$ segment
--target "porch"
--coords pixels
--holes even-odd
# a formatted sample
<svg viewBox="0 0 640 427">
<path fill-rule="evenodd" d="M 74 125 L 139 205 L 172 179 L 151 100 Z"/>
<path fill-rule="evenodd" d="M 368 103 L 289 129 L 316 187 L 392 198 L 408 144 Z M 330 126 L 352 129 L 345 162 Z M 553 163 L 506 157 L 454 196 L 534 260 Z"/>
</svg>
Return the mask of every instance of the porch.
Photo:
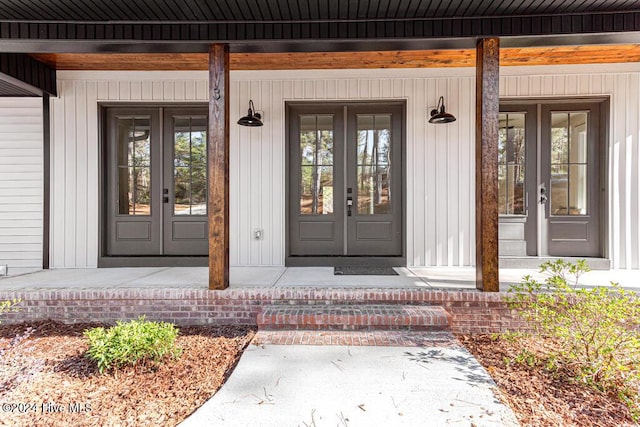
<svg viewBox="0 0 640 427">
<path fill-rule="evenodd" d="M 401 289 L 463 291 L 475 291 L 475 267 L 396 267 L 397 276 L 364 275 L 334 275 L 334 267 L 230 267 L 230 289 L 237 290 L 248 288 L 273 289 Z M 68 291 L 118 289 L 140 290 L 147 289 L 161 290 L 165 289 L 208 290 L 208 267 L 134 267 L 128 268 L 81 269 L 55 269 L 20 275 L 0 278 L 0 291 L 5 292 L 13 291 L 64 290 Z M 586 287 L 604 285 L 615 281 L 625 288 L 640 290 L 640 270 L 593 270 L 580 277 L 580 284 Z M 535 268 L 500 268 L 500 291 L 507 291 L 512 284 L 520 282 L 525 274 L 543 282 L 545 276 Z"/>
<path fill-rule="evenodd" d="M 97 322 L 111 323 L 144 315 L 151 320 L 169 321 L 181 325 L 206 324 L 259 324 L 266 311 L 277 312 L 272 318 L 276 325 L 312 311 L 320 318 L 319 322 L 338 322 L 344 328 L 398 321 L 397 312 L 412 312 L 416 305 L 426 309 L 430 306 L 440 306 L 447 318 L 447 328 L 460 333 L 484 333 L 523 329 L 528 327 L 506 303 L 507 293 L 485 293 L 475 289 L 475 268 L 398 268 L 399 276 L 334 276 L 332 268 L 231 267 L 231 287 L 218 292 L 208 291 L 208 268 L 168 268 L 68 269 L 59 269 L 0 279 L 0 300 L 21 298 L 20 310 L 3 316 L 2 323 L 52 319 L 70 323 Z M 593 271 L 584 275 L 581 281 L 584 285 L 604 284 L 611 280 L 619 281 L 623 286 L 640 290 L 640 272 L 614 270 L 610 271 Z M 524 274 L 540 275 L 536 270 L 503 269 L 500 273 L 502 289 L 508 289 L 508 283 L 518 282 Z M 340 317 L 351 316 L 349 322 L 341 322 Z M 402 315 L 409 320 L 411 315 Z"/>
</svg>

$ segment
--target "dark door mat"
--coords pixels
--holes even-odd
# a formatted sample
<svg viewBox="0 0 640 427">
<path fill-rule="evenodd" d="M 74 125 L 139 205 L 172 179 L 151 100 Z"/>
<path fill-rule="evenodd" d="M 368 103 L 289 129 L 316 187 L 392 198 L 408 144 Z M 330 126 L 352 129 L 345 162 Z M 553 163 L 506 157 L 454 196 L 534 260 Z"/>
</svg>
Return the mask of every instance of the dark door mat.
<svg viewBox="0 0 640 427">
<path fill-rule="evenodd" d="M 391 267 L 369 266 L 346 266 L 341 267 L 334 267 L 334 275 L 383 275 L 390 276 L 399 274 Z"/>
</svg>

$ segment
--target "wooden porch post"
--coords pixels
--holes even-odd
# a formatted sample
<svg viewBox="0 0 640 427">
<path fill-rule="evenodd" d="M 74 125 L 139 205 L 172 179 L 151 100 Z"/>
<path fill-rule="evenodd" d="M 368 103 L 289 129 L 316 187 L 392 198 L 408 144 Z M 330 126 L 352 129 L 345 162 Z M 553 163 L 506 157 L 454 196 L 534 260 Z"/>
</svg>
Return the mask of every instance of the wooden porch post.
<svg viewBox="0 0 640 427">
<path fill-rule="evenodd" d="M 499 292 L 498 223 L 498 155 L 499 79 L 499 38 L 487 38 L 478 40 L 476 47 L 476 289 L 487 292 Z"/>
<path fill-rule="evenodd" d="M 208 218 L 209 260 L 209 289 L 226 289 L 229 285 L 229 49 L 227 44 L 212 44 L 209 50 L 209 116 L 207 137 L 208 141 Z"/>
</svg>

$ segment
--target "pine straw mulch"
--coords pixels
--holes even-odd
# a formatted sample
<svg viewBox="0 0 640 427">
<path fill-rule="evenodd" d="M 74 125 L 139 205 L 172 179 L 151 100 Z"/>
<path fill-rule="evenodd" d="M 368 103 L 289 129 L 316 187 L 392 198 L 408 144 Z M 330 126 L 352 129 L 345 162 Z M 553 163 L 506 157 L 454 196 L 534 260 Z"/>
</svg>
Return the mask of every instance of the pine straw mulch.
<svg viewBox="0 0 640 427">
<path fill-rule="evenodd" d="M 478 360 L 487 370 L 497 384 L 502 398 L 511 407 L 522 426 L 550 427 L 567 426 L 636 426 L 627 407 L 614 395 L 609 395 L 573 381 L 571 373 L 561 371 L 554 374 L 539 366 L 530 367 L 525 363 L 506 363 L 521 354 L 523 337 L 515 340 L 487 335 L 457 335 L 458 339 Z M 528 349 L 534 349 L 550 344 L 529 339 L 526 343 Z"/>
<path fill-rule="evenodd" d="M 0 425 L 28 426 L 173 426 L 180 422 L 212 396 L 221 386 L 255 333 L 254 328 L 243 326 L 206 326 L 181 328 L 177 342 L 184 352 L 179 359 L 155 368 L 140 366 L 99 375 L 96 365 L 83 356 L 88 347 L 82 333 L 85 329 L 102 325 L 92 324 L 68 325 L 50 321 L 25 324 L 0 326 Z"/>
</svg>

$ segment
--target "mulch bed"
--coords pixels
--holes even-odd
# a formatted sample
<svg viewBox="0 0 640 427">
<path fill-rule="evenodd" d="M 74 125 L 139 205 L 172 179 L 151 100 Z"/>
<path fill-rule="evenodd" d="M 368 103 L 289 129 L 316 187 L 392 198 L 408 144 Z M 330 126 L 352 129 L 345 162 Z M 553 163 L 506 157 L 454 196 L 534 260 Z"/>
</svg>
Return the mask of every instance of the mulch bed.
<svg viewBox="0 0 640 427">
<path fill-rule="evenodd" d="M 93 324 L 69 325 L 48 321 L 25 324 L 0 326 L 0 424 L 15 426 L 171 426 L 179 423 L 211 397 L 221 386 L 255 333 L 255 328 L 243 326 L 208 326 L 181 328 L 177 343 L 184 351 L 180 358 L 158 367 L 140 366 L 99 375 L 95 364 L 83 356 L 88 346 L 81 334 L 85 329 L 101 325 Z"/>
<path fill-rule="evenodd" d="M 519 341 L 485 335 L 459 335 L 458 338 L 486 369 L 497 383 L 501 397 L 514 411 L 520 423 L 524 426 L 554 427 L 559 426 L 636 426 L 631 417 L 628 408 L 615 396 L 600 392 L 585 385 L 573 382 L 570 372 L 559 371 L 554 374 L 539 366 L 530 367 L 525 363 L 507 363 L 520 353 L 522 347 Z M 532 342 L 526 347 L 535 348 L 546 343 Z"/>
<path fill-rule="evenodd" d="M 0 425 L 25 426 L 176 426 L 218 390 L 232 370 L 243 351 L 255 334 L 255 328 L 246 326 L 208 326 L 181 328 L 178 343 L 184 350 L 179 359 L 155 368 L 141 366 L 100 375 L 95 365 L 84 356 L 87 345 L 82 333 L 85 329 L 101 325 L 93 324 L 69 325 L 47 321 L 25 324 L 0 326 Z M 626 406 L 615 397 L 572 382 L 570 372 L 551 373 L 538 366 L 531 367 L 523 363 L 507 363 L 520 353 L 521 344 L 517 341 L 485 335 L 458 335 L 458 339 L 485 367 L 496 382 L 503 400 L 509 404 L 523 426 L 635 426 Z"/>
</svg>

